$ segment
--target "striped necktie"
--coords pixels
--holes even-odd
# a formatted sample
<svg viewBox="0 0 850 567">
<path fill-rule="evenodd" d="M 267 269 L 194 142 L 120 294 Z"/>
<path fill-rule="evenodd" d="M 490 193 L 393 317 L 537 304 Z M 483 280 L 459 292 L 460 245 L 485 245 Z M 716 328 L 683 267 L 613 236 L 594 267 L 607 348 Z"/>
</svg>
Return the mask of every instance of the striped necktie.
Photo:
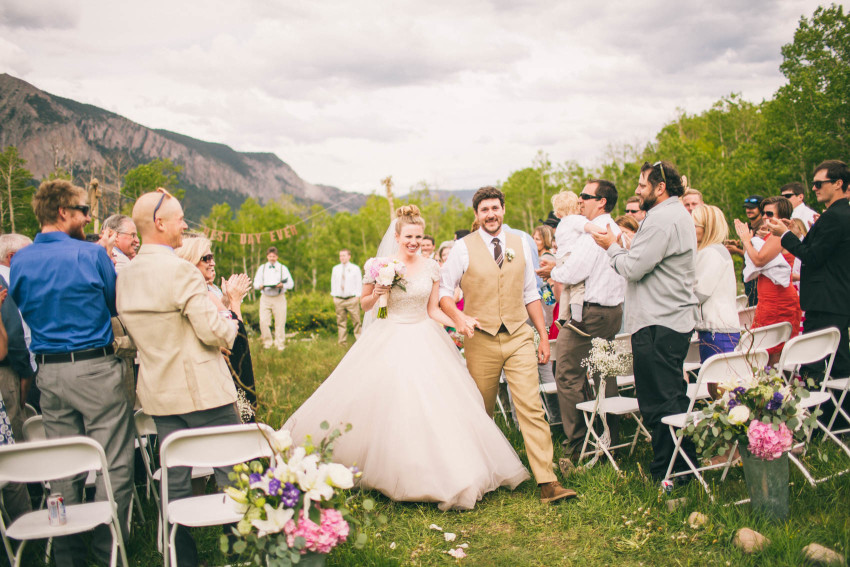
<svg viewBox="0 0 850 567">
<path fill-rule="evenodd" d="M 501 268 L 503 264 L 504 259 L 500 241 L 498 238 L 493 238 L 492 242 L 494 246 L 494 258 L 499 267 Z"/>
</svg>

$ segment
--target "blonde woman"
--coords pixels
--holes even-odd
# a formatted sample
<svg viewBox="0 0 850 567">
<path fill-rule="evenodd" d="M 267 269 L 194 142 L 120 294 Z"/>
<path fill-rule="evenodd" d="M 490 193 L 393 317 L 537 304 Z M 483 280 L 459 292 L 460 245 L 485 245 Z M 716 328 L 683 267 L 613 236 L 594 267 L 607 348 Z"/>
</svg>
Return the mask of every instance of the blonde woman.
<svg viewBox="0 0 850 567">
<path fill-rule="evenodd" d="M 177 255 L 198 268 L 205 280 L 211 299 L 218 309 L 221 316 L 238 321 L 238 333 L 231 350 L 227 357 L 230 370 L 237 390 L 238 400 L 238 410 L 243 422 L 252 422 L 257 408 L 257 400 L 252 362 L 246 330 L 242 320 L 241 304 L 251 285 L 251 279 L 245 274 L 234 274 L 226 281 L 222 280 L 223 291 L 214 284 L 216 273 L 214 255 L 211 250 L 211 242 L 205 237 L 190 233 L 183 236 L 183 245 L 174 251 Z"/>
<path fill-rule="evenodd" d="M 699 205 L 691 211 L 697 238 L 696 276 L 695 293 L 699 301 L 699 319 L 695 327 L 700 340 L 699 346 L 701 362 L 715 354 L 733 351 L 740 338 L 740 330 L 736 304 L 736 295 L 737 287 L 734 266 L 731 256 L 724 244 L 728 236 L 729 228 L 723 213 L 718 207 L 709 205 Z"/>
</svg>

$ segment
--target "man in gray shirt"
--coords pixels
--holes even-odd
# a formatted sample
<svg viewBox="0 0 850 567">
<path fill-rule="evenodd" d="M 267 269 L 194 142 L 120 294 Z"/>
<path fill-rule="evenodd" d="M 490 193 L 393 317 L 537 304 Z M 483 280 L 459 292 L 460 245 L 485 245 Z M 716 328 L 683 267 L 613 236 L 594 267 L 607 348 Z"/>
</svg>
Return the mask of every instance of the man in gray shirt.
<svg viewBox="0 0 850 567">
<path fill-rule="evenodd" d="M 613 269 L 627 280 L 625 307 L 625 331 L 631 334 L 637 397 L 641 413 L 651 434 L 654 457 L 649 469 L 655 481 L 664 479 L 674 448 L 674 441 L 661 418 L 687 411 L 689 404 L 683 366 L 697 317 L 698 301 L 694 293 L 696 248 L 697 244 L 693 221 L 678 197 L 685 191 L 680 176 L 671 163 L 643 164 L 636 193 L 641 199 L 641 207 L 647 214 L 628 250 L 620 247 L 611 231 L 593 235 L 597 243 L 606 249 Z M 694 444 L 686 437 L 681 446 L 692 462 L 696 462 Z M 687 465 L 680 459 L 674 466 L 674 471 L 687 470 Z"/>
</svg>

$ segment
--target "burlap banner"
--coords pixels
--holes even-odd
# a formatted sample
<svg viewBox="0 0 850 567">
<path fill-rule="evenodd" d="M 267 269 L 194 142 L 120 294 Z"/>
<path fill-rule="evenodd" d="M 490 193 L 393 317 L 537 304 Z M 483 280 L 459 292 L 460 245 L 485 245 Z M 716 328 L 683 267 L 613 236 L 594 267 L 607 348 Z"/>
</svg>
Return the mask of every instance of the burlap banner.
<svg viewBox="0 0 850 567">
<path fill-rule="evenodd" d="M 290 238 L 297 234 L 297 228 L 293 225 L 281 228 L 263 232 L 253 233 L 234 233 L 208 228 L 210 227 L 202 226 L 200 228 L 204 235 L 212 241 L 223 242 L 228 243 L 230 238 L 233 237 L 235 242 L 237 236 L 241 245 L 255 244 L 260 244 L 264 237 L 268 236 L 270 242 L 275 242 L 281 240 Z"/>
</svg>

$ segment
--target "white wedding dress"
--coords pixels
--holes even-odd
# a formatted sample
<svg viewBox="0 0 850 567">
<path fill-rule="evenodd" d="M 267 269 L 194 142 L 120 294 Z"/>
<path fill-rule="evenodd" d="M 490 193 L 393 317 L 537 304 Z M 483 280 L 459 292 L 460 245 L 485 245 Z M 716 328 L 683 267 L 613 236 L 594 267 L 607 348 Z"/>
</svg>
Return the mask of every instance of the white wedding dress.
<svg viewBox="0 0 850 567">
<path fill-rule="evenodd" d="M 377 320 L 366 329 L 333 372 L 285 424 L 298 444 L 309 434 L 316 443 L 327 433 L 320 428 L 321 422 L 328 421 L 332 427 L 350 423 L 353 427 L 334 443 L 334 460 L 362 470 L 362 487 L 378 490 L 395 501 L 438 502 L 440 509 L 471 509 L 484 494 L 501 486 L 513 488 L 530 477 L 513 448 L 486 412 L 479 392 L 454 344 L 440 325 L 428 317 L 426 307 L 433 283 L 439 279 L 439 265 L 429 259 L 421 272 L 407 278 L 406 292 L 393 287 L 388 300 L 388 318 Z"/>
</svg>

